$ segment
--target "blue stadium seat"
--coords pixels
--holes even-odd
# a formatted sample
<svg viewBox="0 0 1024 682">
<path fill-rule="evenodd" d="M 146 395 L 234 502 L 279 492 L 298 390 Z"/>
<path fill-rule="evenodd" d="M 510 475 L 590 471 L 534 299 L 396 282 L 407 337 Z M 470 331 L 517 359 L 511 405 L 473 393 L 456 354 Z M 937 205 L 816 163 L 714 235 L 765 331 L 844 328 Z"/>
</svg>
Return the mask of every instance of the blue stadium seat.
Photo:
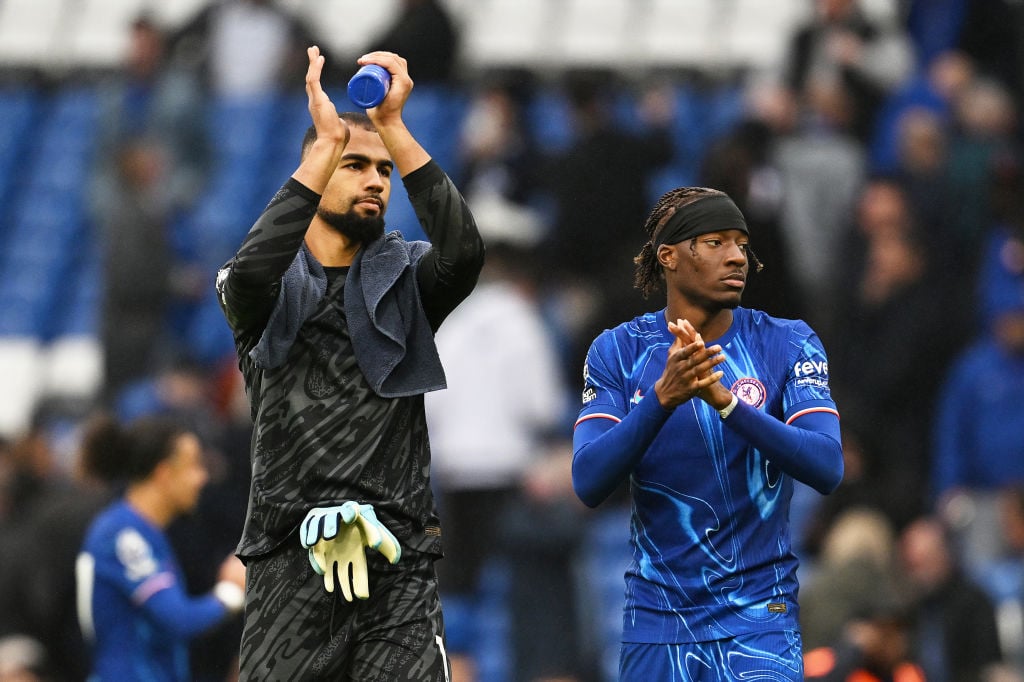
<svg viewBox="0 0 1024 682">
<path fill-rule="evenodd" d="M 244 160 L 251 163 L 259 163 L 264 156 L 268 140 L 277 134 L 274 129 L 276 106 L 276 97 L 271 95 L 255 97 L 214 97 L 209 101 L 208 118 L 209 130 L 216 149 L 221 159 L 233 159 Z"/>
<path fill-rule="evenodd" d="M 31 258 L 26 254 L 12 254 L 6 258 L 0 283 L 0 298 L 3 302 L 3 313 L 0 317 L 0 335 L 12 335 L 42 339 L 46 333 L 48 313 L 55 296 L 60 273 L 46 257 Z"/>
<path fill-rule="evenodd" d="M 38 113 L 40 96 L 34 88 L 21 86 L 0 88 L 0 130 L 5 131 L 0 137 L 0 243 L 4 242 L 9 232 L 9 205 L 22 183 L 25 170 L 25 163 Z"/>
<path fill-rule="evenodd" d="M 563 93 L 555 88 L 543 88 L 538 91 L 527 112 L 527 120 L 536 137 L 537 141 L 541 148 L 551 152 L 556 152 L 565 150 L 571 142 L 573 138 L 571 113 L 568 102 Z"/>
<path fill-rule="evenodd" d="M 414 93 L 407 102 L 403 111 L 403 118 L 409 129 L 433 158 L 450 174 L 454 174 L 458 156 L 459 137 L 467 106 L 467 99 L 465 94 L 450 86 L 432 85 L 417 85 Z"/>
<path fill-rule="evenodd" d="M 236 196 L 226 195 L 212 192 L 205 195 L 186 219 L 183 226 L 184 231 L 191 246 L 190 250 L 198 256 L 202 265 L 214 270 L 226 261 L 236 250 L 262 207 L 240 202 Z"/>
<path fill-rule="evenodd" d="M 193 359 L 208 365 L 213 365 L 222 361 L 227 357 L 232 357 L 234 353 L 234 343 L 232 334 L 217 301 L 212 285 L 208 295 L 198 307 L 187 331 L 186 343 Z"/>
<path fill-rule="evenodd" d="M 9 87 L 0 89 L 0 129 L 4 130 L 4 135 L 0 136 L 0 193 L 4 192 L 14 178 L 10 175 L 13 170 L 16 175 L 19 170 L 16 164 L 23 159 L 22 153 L 32 139 L 29 132 L 34 126 L 38 110 L 39 95 L 32 87 Z"/>
<path fill-rule="evenodd" d="M 63 295 L 57 298 L 56 305 L 50 308 L 43 332 L 44 341 L 65 336 L 98 336 L 100 331 L 99 323 L 102 303 L 102 280 L 99 249 L 95 240 L 90 240 L 83 248 L 76 250 L 74 260 L 63 270 L 61 279 Z"/>
</svg>

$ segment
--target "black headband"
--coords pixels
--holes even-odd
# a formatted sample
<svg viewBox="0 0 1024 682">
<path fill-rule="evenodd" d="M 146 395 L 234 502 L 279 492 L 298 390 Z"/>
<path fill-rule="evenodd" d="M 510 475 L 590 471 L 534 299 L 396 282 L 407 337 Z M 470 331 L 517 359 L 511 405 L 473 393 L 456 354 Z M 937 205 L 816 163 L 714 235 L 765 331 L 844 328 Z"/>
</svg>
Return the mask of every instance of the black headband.
<svg viewBox="0 0 1024 682">
<path fill-rule="evenodd" d="M 712 195 L 698 200 L 677 209 L 654 238 L 653 245 L 657 247 L 663 244 L 674 244 L 707 233 L 735 229 L 750 235 L 743 215 L 731 199 L 725 195 Z"/>
</svg>

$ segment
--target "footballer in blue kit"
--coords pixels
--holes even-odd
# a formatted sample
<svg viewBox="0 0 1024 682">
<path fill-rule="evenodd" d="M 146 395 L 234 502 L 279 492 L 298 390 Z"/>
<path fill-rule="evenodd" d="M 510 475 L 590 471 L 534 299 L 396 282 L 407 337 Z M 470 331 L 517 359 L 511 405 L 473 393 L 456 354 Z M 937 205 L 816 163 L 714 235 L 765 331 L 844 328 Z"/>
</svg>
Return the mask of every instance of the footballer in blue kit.
<svg viewBox="0 0 1024 682">
<path fill-rule="evenodd" d="M 104 456 L 110 464 L 105 467 L 89 464 L 101 476 L 128 481 L 124 495 L 99 513 L 89 527 L 76 563 L 77 611 L 83 635 L 92 648 L 90 682 L 124 681 L 183 682 L 193 679 L 190 667 L 188 645 L 191 638 L 216 626 L 243 607 L 244 567 L 234 556 L 221 563 L 220 580 L 212 592 L 198 597 L 188 594 L 184 577 L 165 532 L 169 522 L 193 509 L 208 478 L 197 436 L 169 420 L 147 416 L 124 428 L 112 423 L 103 425 Z M 87 445 L 86 451 L 98 449 Z M 87 461 L 97 457 L 87 454 Z"/>
<path fill-rule="evenodd" d="M 102 513 L 94 523 L 83 547 L 84 556 L 91 558 L 93 579 L 90 610 L 94 631 L 102 634 L 94 664 L 94 680 L 189 680 L 188 638 L 200 633 L 224 619 L 226 608 L 216 597 L 210 595 L 191 600 L 184 593 L 184 579 L 166 536 L 123 501 L 119 501 Z M 80 556 L 79 565 L 91 561 Z"/>
<path fill-rule="evenodd" d="M 839 484 L 843 472 L 838 413 L 830 394 L 827 356 L 815 332 L 802 321 L 780 319 L 738 306 L 753 256 L 744 217 L 726 194 L 703 188 L 681 188 L 663 195 L 647 222 L 649 241 L 637 259 L 637 284 L 646 295 L 663 284 L 669 305 L 605 331 L 593 342 L 585 363 L 582 405 L 574 432 L 573 487 L 588 506 L 598 505 L 627 479 L 632 501 L 631 528 L 632 563 L 627 571 L 620 680 L 801 680 L 803 676 L 797 600 L 797 559 L 791 549 L 788 514 L 795 479 L 827 494 Z"/>
</svg>

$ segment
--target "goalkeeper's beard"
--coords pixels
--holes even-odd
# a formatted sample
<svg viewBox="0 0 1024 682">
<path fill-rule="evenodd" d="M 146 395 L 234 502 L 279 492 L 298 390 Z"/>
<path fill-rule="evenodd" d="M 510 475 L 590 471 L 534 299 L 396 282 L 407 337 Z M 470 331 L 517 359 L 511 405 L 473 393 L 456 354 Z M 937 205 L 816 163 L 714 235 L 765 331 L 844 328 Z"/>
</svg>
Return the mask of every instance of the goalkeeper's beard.
<svg viewBox="0 0 1024 682">
<path fill-rule="evenodd" d="M 384 220 L 383 215 L 362 217 L 352 211 L 342 213 L 319 207 L 316 214 L 328 224 L 331 228 L 351 241 L 361 244 L 366 244 L 381 237 L 384 232 Z"/>
</svg>

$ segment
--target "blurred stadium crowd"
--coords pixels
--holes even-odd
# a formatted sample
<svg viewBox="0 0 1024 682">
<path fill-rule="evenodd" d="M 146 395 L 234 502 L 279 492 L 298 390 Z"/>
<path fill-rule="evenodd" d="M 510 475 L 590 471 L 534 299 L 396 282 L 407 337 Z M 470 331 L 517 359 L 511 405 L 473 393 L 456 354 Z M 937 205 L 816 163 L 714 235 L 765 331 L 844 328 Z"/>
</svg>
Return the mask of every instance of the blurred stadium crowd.
<svg viewBox="0 0 1024 682">
<path fill-rule="evenodd" d="M 0 5 L 0 657 L 0 680 L 83 680 L 85 656 L 74 619 L 73 562 L 90 516 L 115 493 L 80 467 L 78 446 L 84 426 L 100 411 L 124 420 L 159 411 L 182 415 L 203 436 L 213 476 L 197 512 L 171 530 L 192 588 L 206 590 L 240 533 L 248 487 L 249 420 L 230 334 L 213 297 L 213 275 L 296 165 L 308 116 L 302 84 L 306 44 L 320 44 L 328 54 L 328 91 L 341 110 L 356 56 L 379 47 L 407 56 L 416 88 L 405 110 L 408 126 L 465 192 L 488 244 L 488 263 L 478 291 L 451 317 L 439 338 L 452 396 L 464 424 L 434 423 L 435 486 L 453 529 L 466 509 L 486 510 L 487 522 L 471 528 L 479 570 L 460 576 L 441 566 L 451 650 L 486 680 L 614 680 L 628 517 L 625 495 L 592 511 L 575 501 L 569 481 L 570 438 L 584 353 L 597 332 L 658 304 L 628 293 L 646 211 L 663 191 L 685 184 L 725 189 L 745 212 L 764 272 L 750 278 L 744 305 L 807 320 L 824 340 L 843 426 L 847 478 L 832 497 L 798 488 L 792 523 L 802 559 L 804 648 L 853 646 L 880 661 L 910 659 L 922 664 L 930 681 L 1024 680 L 1024 161 L 1019 116 L 1024 100 L 1024 3 L 1012 0 L 226 0 L 1 0 Z M 196 680 L 229 680 L 238 636 L 233 624 L 195 642 Z M 387 222 L 410 238 L 424 237 L 397 182 Z"/>
</svg>

